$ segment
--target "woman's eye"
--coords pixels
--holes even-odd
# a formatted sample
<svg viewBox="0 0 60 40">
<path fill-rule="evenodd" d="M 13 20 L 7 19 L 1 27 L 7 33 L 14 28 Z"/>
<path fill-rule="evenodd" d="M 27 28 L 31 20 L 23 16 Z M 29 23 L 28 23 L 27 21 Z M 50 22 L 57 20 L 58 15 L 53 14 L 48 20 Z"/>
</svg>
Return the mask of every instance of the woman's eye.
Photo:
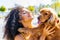
<svg viewBox="0 0 60 40">
<path fill-rule="evenodd" d="M 27 13 L 22 13 L 25 14 Z"/>
</svg>

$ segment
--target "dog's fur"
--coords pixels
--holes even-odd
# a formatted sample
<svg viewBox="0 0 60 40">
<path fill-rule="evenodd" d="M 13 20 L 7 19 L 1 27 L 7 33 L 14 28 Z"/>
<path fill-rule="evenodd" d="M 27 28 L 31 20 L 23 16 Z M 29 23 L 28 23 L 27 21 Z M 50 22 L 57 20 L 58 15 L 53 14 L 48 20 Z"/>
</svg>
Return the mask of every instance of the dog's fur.
<svg viewBox="0 0 60 40">
<path fill-rule="evenodd" d="M 50 35 L 46 37 L 48 38 L 45 40 L 60 40 L 60 22 L 59 24 L 60 21 L 57 16 L 55 11 L 53 9 L 49 8 L 44 8 L 40 10 L 41 15 L 39 19 L 41 22 L 48 26 L 48 25 L 52 27 L 57 27 L 54 29 L 55 31 L 54 35 Z M 47 19 L 47 20 L 46 21 L 46 19 Z M 44 25 L 44 27 L 45 27 L 45 26 Z"/>
<path fill-rule="evenodd" d="M 50 28 L 55 27 L 54 31 L 55 29 L 55 33 L 52 34 L 54 35 L 48 35 L 46 38 L 46 40 L 60 40 L 60 22 L 59 24 L 60 21 L 57 16 L 56 13 L 55 11 L 54 13 L 54 10 L 50 8 L 43 8 L 40 10 L 40 14 L 41 14 L 38 18 L 38 19 L 40 22 L 39 27 L 30 29 L 31 28 L 21 28 L 17 31 L 21 32 L 25 32 L 24 33 L 32 34 L 30 36 L 30 38 L 33 38 L 30 40 L 39 40 L 39 38 L 42 34 L 44 27 L 49 26 L 50 26 L 52 27 Z M 26 34 L 26 35 L 27 35 L 28 34 Z"/>
</svg>

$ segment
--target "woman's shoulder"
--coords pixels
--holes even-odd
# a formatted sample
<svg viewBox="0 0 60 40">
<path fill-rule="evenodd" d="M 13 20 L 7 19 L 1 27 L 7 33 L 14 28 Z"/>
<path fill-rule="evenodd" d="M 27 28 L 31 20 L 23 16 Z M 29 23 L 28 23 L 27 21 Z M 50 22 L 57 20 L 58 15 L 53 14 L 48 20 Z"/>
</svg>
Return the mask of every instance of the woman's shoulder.
<svg viewBox="0 0 60 40">
<path fill-rule="evenodd" d="M 15 36 L 14 40 L 24 40 L 22 35 L 20 34 L 19 34 Z"/>
</svg>

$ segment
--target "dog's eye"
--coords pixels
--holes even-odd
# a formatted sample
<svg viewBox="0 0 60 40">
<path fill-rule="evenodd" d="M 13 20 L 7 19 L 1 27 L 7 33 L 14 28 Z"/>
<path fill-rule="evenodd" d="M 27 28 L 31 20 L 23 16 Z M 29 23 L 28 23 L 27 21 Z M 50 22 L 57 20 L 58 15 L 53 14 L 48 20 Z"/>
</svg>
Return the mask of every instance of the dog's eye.
<svg viewBox="0 0 60 40">
<path fill-rule="evenodd" d="M 46 12 L 45 15 L 48 15 Z"/>
</svg>

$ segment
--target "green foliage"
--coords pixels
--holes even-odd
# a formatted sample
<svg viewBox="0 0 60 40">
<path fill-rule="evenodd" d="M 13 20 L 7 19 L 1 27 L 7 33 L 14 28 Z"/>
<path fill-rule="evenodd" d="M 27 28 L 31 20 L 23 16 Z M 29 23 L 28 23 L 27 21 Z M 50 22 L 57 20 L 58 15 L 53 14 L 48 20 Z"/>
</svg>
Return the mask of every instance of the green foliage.
<svg viewBox="0 0 60 40">
<path fill-rule="evenodd" d="M 6 11 L 6 7 L 5 6 L 1 6 L 0 8 L 0 12 L 1 10 L 2 12 Z"/>
<path fill-rule="evenodd" d="M 58 17 L 60 17 L 60 10 L 58 13 Z"/>
<path fill-rule="evenodd" d="M 58 7 L 59 9 L 60 7 L 60 2 L 53 2 L 55 3 L 51 4 L 51 7 L 55 9 L 56 11 Z"/>
<path fill-rule="evenodd" d="M 33 6 L 28 6 L 28 10 L 32 11 L 32 13 L 35 9 L 35 7 Z"/>
<path fill-rule="evenodd" d="M 54 2 L 52 5 L 51 3 L 51 7 L 55 9 L 58 14 L 58 17 L 60 17 L 60 2 L 58 1 Z"/>
</svg>

